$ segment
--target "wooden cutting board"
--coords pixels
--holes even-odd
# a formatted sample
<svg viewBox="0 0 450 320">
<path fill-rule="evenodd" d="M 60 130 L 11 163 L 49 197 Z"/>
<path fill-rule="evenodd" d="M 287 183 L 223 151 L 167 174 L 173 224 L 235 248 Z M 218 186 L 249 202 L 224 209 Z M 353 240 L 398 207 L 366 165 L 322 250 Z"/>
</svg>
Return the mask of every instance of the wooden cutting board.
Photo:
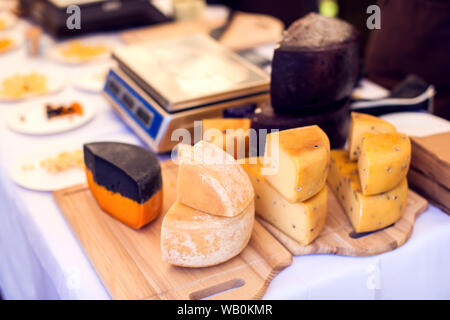
<svg viewBox="0 0 450 320">
<path fill-rule="evenodd" d="M 64 215 L 110 295 L 114 299 L 200 299 L 209 297 L 213 299 L 255 299 L 263 296 L 272 278 L 284 268 L 292 264 L 292 255 L 265 229 L 256 220 L 250 243 L 240 255 L 222 264 L 212 267 L 194 269 L 170 266 L 161 259 L 160 244 L 160 231 L 163 215 L 146 227 L 140 230 L 131 229 L 104 213 L 98 206 L 86 185 L 80 185 L 53 192 L 54 197 Z M 176 188 L 177 166 L 170 161 L 162 163 L 163 187 L 164 198 L 163 213 L 167 211 L 176 198 Z"/>
<path fill-rule="evenodd" d="M 446 213 L 450 215 L 450 149 L 448 146 L 450 139 L 450 131 L 421 137 L 411 137 L 412 154 L 411 159 L 411 167 L 408 173 L 408 180 L 412 188 L 428 199 Z"/>
<path fill-rule="evenodd" d="M 266 15 L 240 12 L 236 12 L 230 24 L 218 41 L 223 45 L 228 48 L 235 51 L 250 49 L 265 44 L 275 43 L 280 40 L 284 27 L 282 21 L 274 17 Z M 196 34 L 208 34 L 216 28 L 223 26 L 226 22 L 225 18 L 220 20 L 205 20 L 193 21 L 171 22 L 122 32 L 120 36 L 126 44 L 136 44 L 142 42 L 155 42 L 185 36 L 190 36 Z"/>
<path fill-rule="evenodd" d="M 416 219 L 420 214 L 426 210 L 428 206 L 428 202 L 423 198 L 413 191 L 409 190 L 406 208 L 400 220 L 391 226 L 375 232 L 367 234 L 355 234 L 348 218 L 332 191 L 329 188 L 328 215 L 324 228 L 314 242 L 307 246 L 303 246 L 267 222 L 261 219 L 258 220 L 294 255 L 317 254 L 333 254 L 349 256 L 370 256 L 393 250 L 398 247 L 404 244 L 410 236 Z"/>
<path fill-rule="evenodd" d="M 450 149 L 449 145 L 450 137 L 450 132 L 436 134 L 422 137 L 411 137 L 412 150 L 411 161 L 411 167 L 420 170 L 423 174 L 442 186 L 447 189 L 450 189 Z"/>
<path fill-rule="evenodd" d="M 450 215 L 450 190 L 444 186 L 438 183 L 434 180 L 419 170 L 412 167 L 409 168 L 408 175 L 408 181 L 411 187 L 426 198 L 433 204 L 441 209 L 441 210 Z"/>
</svg>

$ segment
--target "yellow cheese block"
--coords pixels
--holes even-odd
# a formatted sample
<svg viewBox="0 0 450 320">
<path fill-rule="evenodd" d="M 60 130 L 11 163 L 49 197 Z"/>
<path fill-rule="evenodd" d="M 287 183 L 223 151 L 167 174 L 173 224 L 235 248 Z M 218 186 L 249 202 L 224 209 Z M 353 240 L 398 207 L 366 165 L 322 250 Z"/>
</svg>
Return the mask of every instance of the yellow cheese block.
<svg viewBox="0 0 450 320">
<path fill-rule="evenodd" d="M 174 265 L 186 267 L 203 267 L 215 265 L 226 261 L 238 255 L 247 245 L 251 236 L 253 227 L 255 210 L 253 201 L 240 215 L 233 217 L 223 217 L 211 215 L 194 209 L 184 205 L 179 202 L 175 202 L 169 210 L 163 220 L 161 232 L 161 250 L 163 260 Z"/>
<path fill-rule="evenodd" d="M 306 245 L 310 244 L 320 233 L 324 226 L 327 214 L 327 210 L 328 190 L 326 185 L 313 197 L 303 202 L 298 202 L 292 203 L 284 199 L 283 196 L 270 186 L 261 174 L 261 168 L 262 164 L 258 162 L 257 158 L 250 158 L 241 164 L 251 179 L 255 192 L 255 213 L 301 244 Z"/>
<path fill-rule="evenodd" d="M 381 133 L 377 134 L 369 133 L 364 133 L 362 136 L 361 153 L 358 160 L 358 169 L 363 195 L 371 195 L 381 193 L 390 190 L 399 184 L 406 177 L 409 167 L 411 156 L 411 144 L 407 134 L 397 133 Z"/>
<path fill-rule="evenodd" d="M 288 200 L 292 202 L 303 201 L 312 197 L 320 191 L 324 187 L 328 172 L 330 156 L 330 144 L 327 136 L 317 125 L 309 126 L 275 132 L 267 135 L 264 159 L 265 163 L 270 163 L 270 166 L 276 168 L 275 174 L 265 176 L 267 181 Z"/>
<path fill-rule="evenodd" d="M 380 194 L 367 196 L 362 194 L 359 179 L 357 162 L 349 160 L 348 151 L 344 150 L 332 150 L 330 170 L 327 181 L 331 189 L 335 194 L 350 220 L 355 231 L 359 233 L 372 231 L 380 229 L 395 223 L 401 216 L 405 209 L 407 201 L 408 185 L 405 177 L 398 186 L 388 191 Z"/>
<path fill-rule="evenodd" d="M 202 126 L 203 138 L 204 140 L 215 144 L 230 154 L 236 159 L 248 157 L 249 153 L 249 131 L 251 123 L 250 119 L 244 118 L 213 118 L 211 119 L 206 119 L 202 121 Z"/>
<path fill-rule="evenodd" d="M 246 173 L 233 157 L 215 145 L 204 141 L 200 141 L 192 147 L 186 147 L 182 148 L 179 160 L 178 179 L 177 184 L 177 200 L 182 203 L 195 209 L 214 215 L 232 217 L 238 215 L 254 201 L 254 192 L 250 181 Z"/>
<path fill-rule="evenodd" d="M 384 120 L 374 116 L 362 113 L 352 112 L 351 115 L 351 122 L 350 127 L 349 138 L 348 142 L 350 159 L 353 160 L 357 160 L 360 154 L 362 138 L 362 134 L 366 132 L 379 133 L 396 132 L 396 127 Z"/>
</svg>

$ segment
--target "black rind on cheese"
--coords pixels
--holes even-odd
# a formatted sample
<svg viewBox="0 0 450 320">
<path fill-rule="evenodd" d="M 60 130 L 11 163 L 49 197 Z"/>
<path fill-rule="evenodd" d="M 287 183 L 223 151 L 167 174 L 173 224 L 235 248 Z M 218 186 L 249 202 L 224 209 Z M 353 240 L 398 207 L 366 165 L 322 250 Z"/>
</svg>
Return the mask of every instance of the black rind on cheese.
<svg viewBox="0 0 450 320">
<path fill-rule="evenodd" d="M 271 84 L 271 103 L 276 112 L 290 112 L 302 109 L 314 108 L 332 103 L 349 96 L 356 83 L 359 73 L 359 40 L 358 32 L 352 27 L 353 31 L 347 38 L 341 42 L 320 47 L 308 48 L 294 42 L 285 43 L 281 41 L 275 51 L 272 63 Z M 289 30 L 287 32 L 296 32 Z"/>
<path fill-rule="evenodd" d="M 275 129 L 282 130 L 312 125 L 318 125 L 329 137 L 331 148 L 335 149 L 343 147 L 346 141 L 349 128 L 350 118 L 350 107 L 349 99 L 347 98 L 327 106 L 316 109 L 314 114 L 305 114 L 299 115 L 275 113 L 270 103 L 263 104 L 257 109 L 251 118 L 251 127 L 256 130 L 267 129 L 269 134 L 271 129 Z M 263 153 L 263 147 L 265 143 L 265 135 L 261 136 L 262 142 L 261 149 Z M 253 147 L 251 151 L 253 156 L 255 156 L 256 149 Z M 259 145 L 252 142 L 250 142 L 251 147 Z M 260 136 L 257 130 L 258 139 Z"/>
<path fill-rule="evenodd" d="M 142 204 L 148 200 L 162 188 L 162 181 L 160 164 L 155 154 L 150 151 L 138 146 L 123 143 L 109 142 L 97 142 L 84 145 L 84 158 L 87 169 L 91 171 L 94 180 L 98 185 L 103 186 L 107 189 Z"/>
<path fill-rule="evenodd" d="M 301 109 L 313 108 L 331 103 L 349 96 L 356 83 L 359 72 L 359 49 L 357 43 L 351 43 L 345 46 L 326 51 L 310 52 L 304 52 L 286 51 L 282 49 L 276 49 L 274 55 L 272 66 L 271 87 L 271 103 L 277 112 L 292 112 Z"/>
</svg>

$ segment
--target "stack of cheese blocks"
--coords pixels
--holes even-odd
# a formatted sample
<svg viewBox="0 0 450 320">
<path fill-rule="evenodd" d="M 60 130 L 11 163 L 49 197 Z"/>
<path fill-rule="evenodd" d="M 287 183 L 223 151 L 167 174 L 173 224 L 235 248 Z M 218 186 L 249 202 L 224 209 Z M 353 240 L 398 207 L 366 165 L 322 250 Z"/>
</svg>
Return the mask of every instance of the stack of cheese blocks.
<svg viewBox="0 0 450 320">
<path fill-rule="evenodd" d="M 312 125 L 317 125 L 327 133 L 333 148 L 339 148 L 344 146 L 347 136 L 349 121 L 349 97 L 357 81 L 359 73 L 359 38 L 358 31 L 350 24 L 340 19 L 327 17 L 316 13 L 309 13 L 291 24 L 275 47 L 272 63 L 270 91 L 271 103 L 260 106 L 251 117 L 251 128 L 256 129 L 278 129 L 282 130 Z"/>
<path fill-rule="evenodd" d="M 331 164 L 328 179 L 328 183 L 348 216 L 356 232 L 361 233 L 374 231 L 391 225 L 399 219 L 405 210 L 407 200 L 408 186 L 406 177 L 409 167 L 411 156 L 411 144 L 407 135 L 397 132 L 395 127 L 382 119 L 369 115 L 358 113 L 352 113 L 348 150 L 331 150 Z"/>
<path fill-rule="evenodd" d="M 215 265 L 226 261 L 238 255 L 246 246 L 250 239 L 253 227 L 255 211 L 254 200 L 254 191 L 248 176 L 234 158 L 216 145 L 204 141 L 200 141 L 192 147 L 187 145 L 179 149 L 179 163 L 177 187 L 177 200 L 168 211 L 162 223 L 161 236 L 161 249 L 163 259 L 173 265 L 188 267 L 203 267 Z"/>
<path fill-rule="evenodd" d="M 267 137 L 264 158 L 255 158 L 241 159 L 240 163 L 248 174 L 255 190 L 255 205 L 257 214 L 287 235 L 302 245 L 308 245 L 318 236 L 324 226 L 327 214 L 327 203 L 328 193 L 326 183 L 330 160 L 330 145 L 328 137 L 319 127 L 314 125 L 271 133 Z"/>
</svg>

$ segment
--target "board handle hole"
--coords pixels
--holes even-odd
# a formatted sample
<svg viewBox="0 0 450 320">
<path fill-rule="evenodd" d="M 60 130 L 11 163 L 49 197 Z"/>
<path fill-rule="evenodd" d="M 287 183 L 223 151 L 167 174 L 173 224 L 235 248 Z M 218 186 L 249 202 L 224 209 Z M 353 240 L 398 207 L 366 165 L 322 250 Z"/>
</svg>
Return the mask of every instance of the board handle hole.
<svg viewBox="0 0 450 320">
<path fill-rule="evenodd" d="M 237 278 L 236 278 L 210 287 L 199 290 L 190 294 L 189 297 L 192 300 L 199 300 L 204 299 L 232 290 L 239 288 L 245 285 L 245 281 L 243 279 Z"/>
<path fill-rule="evenodd" d="M 390 225 L 380 229 L 368 232 L 356 233 L 358 232 L 353 231 L 349 233 L 349 237 L 354 239 L 358 239 L 369 235 L 371 234 L 385 230 L 393 226 L 394 226 L 395 223 L 394 223 Z"/>
</svg>

